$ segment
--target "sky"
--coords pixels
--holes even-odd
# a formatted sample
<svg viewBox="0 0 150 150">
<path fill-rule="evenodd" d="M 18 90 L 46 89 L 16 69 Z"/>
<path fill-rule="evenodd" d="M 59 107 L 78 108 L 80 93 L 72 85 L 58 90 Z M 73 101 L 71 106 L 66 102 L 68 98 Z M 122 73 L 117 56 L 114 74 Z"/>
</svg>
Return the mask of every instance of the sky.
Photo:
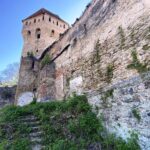
<svg viewBox="0 0 150 150">
<path fill-rule="evenodd" d="M 22 20 L 27 17 L 29 16 L 38 10 L 42 8 L 45 8 L 58 15 L 70 24 L 73 24 L 76 18 L 77 18 L 81 15 L 84 10 L 86 6 L 91 0 L 1 0 L 0 9 L 0 34 L 1 32 L 0 39 L 0 71 L 4 70 L 8 64 L 21 61 L 20 60 L 23 45 L 23 41 L 21 33 L 22 27 Z"/>
</svg>

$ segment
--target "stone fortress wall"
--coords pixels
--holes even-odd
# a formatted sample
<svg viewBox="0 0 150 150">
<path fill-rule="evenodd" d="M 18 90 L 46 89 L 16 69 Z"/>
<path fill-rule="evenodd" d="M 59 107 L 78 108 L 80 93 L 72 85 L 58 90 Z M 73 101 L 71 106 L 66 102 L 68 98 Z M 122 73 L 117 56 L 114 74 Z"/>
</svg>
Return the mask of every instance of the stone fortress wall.
<svg viewBox="0 0 150 150">
<path fill-rule="evenodd" d="M 16 103 L 19 105 L 23 105 L 29 103 L 33 98 L 33 90 L 36 94 L 38 101 L 43 101 L 66 98 L 74 92 L 81 94 L 85 93 L 88 97 L 89 103 L 93 106 L 93 110 L 99 114 L 103 114 L 106 126 L 109 131 L 117 133 L 120 136 L 126 139 L 133 131 L 139 134 L 139 142 L 143 150 L 150 150 L 150 109 L 150 74 L 149 70 L 150 66 L 150 0 L 130 0 L 126 1 L 118 0 L 93 0 L 87 7 L 84 13 L 60 39 L 47 48 L 38 60 L 35 60 L 28 57 L 23 57 L 21 63 L 19 82 L 16 95 Z M 51 63 L 42 68 L 40 64 L 47 54 L 51 57 Z M 134 114 L 139 114 L 137 119 Z"/>
</svg>

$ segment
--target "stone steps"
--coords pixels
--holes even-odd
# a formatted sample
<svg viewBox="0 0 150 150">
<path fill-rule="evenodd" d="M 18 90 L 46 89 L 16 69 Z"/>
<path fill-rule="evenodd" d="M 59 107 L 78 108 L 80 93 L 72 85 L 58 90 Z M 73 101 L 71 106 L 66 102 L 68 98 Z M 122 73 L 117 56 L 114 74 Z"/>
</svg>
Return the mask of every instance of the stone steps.
<svg viewBox="0 0 150 150">
<path fill-rule="evenodd" d="M 42 150 L 44 149 L 44 145 L 42 144 L 43 142 L 43 138 L 42 138 L 44 133 L 43 132 L 41 128 L 41 124 L 37 117 L 36 117 L 32 115 L 30 115 L 20 118 L 20 121 L 24 124 L 28 125 L 28 126 L 31 130 L 29 136 L 28 136 L 32 145 L 31 144 L 32 150 Z"/>
</svg>

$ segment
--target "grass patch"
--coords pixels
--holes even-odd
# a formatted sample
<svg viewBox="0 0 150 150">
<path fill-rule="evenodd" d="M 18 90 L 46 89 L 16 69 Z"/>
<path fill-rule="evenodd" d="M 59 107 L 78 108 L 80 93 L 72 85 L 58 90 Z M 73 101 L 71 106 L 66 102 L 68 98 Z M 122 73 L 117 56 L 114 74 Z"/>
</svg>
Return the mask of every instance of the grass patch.
<svg viewBox="0 0 150 150">
<path fill-rule="evenodd" d="M 26 150 L 30 150 L 31 143 L 28 139 L 28 135 L 31 129 L 27 126 L 25 126 L 21 123 L 20 118 L 24 117 L 30 114 L 36 116 L 41 122 L 41 126 L 44 132 L 43 139 L 43 143 L 46 147 L 45 150 L 49 149 L 54 150 L 83 150 L 90 149 L 90 147 L 95 147 L 99 146 L 104 150 L 138 150 L 140 149 L 137 143 L 137 139 L 132 138 L 125 141 L 120 138 L 118 138 L 114 135 L 107 134 L 102 121 L 95 116 L 97 115 L 93 113 L 90 106 L 87 101 L 87 98 L 84 96 L 74 96 L 65 101 L 59 102 L 54 102 L 31 104 L 25 107 L 9 106 L 6 107 L 0 111 L 0 149 Z M 109 92 L 108 96 L 112 96 L 112 92 Z"/>
</svg>

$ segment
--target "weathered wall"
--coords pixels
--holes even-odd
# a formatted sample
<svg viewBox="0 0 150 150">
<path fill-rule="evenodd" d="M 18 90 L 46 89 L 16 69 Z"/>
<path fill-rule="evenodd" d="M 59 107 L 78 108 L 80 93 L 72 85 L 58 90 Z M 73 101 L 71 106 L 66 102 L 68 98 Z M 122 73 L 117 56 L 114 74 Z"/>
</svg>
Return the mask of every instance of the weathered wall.
<svg viewBox="0 0 150 150">
<path fill-rule="evenodd" d="M 117 1 L 113 2 L 108 0 L 104 2 L 99 0 L 95 5 L 93 9 L 89 7 L 83 17 L 75 24 L 73 29 L 68 32 L 68 33 L 53 49 L 57 49 L 62 50 L 67 44 L 71 44 L 66 51 L 59 57 L 55 60 L 56 66 L 56 98 L 59 99 L 71 94 L 74 91 L 78 93 L 87 93 L 89 96 L 89 103 L 93 105 L 97 109 L 99 114 L 102 113 L 104 116 L 106 125 L 109 130 L 116 133 L 126 139 L 133 131 L 139 134 L 141 148 L 146 150 L 150 149 L 150 138 L 149 125 L 150 121 L 149 112 L 150 101 L 149 72 L 146 77 L 140 75 L 136 69 L 127 69 L 127 66 L 132 63 L 132 52 L 134 49 L 141 64 L 147 64 L 146 68 L 147 72 L 150 65 L 150 47 L 149 43 L 150 39 L 150 5 L 148 1 L 139 1 L 135 0 L 126 2 L 122 1 Z M 140 121 L 138 121 L 134 115 L 135 112 L 139 113 Z M 99 39 L 100 45 L 96 47 L 96 44 Z M 51 49 L 50 53 L 52 53 Z"/>
<path fill-rule="evenodd" d="M 150 88 L 149 84 L 150 75 L 149 71 L 150 65 L 150 8 L 150 0 L 130 0 L 126 1 L 116 0 L 93 0 L 81 17 L 73 26 L 59 41 L 55 43 L 48 49 L 44 52 L 49 54 L 53 63 L 48 68 L 47 64 L 43 69 L 40 66 L 40 60 L 36 61 L 37 66 L 29 70 L 30 62 L 26 67 L 25 62 L 21 67 L 19 84 L 18 85 L 18 96 L 27 91 L 32 93 L 35 86 L 37 89 L 37 96 L 39 101 L 50 99 L 62 99 L 75 92 L 79 94 L 86 93 L 88 97 L 89 102 L 98 114 L 102 113 L 104 116 L 106 125 L 109 130 L 116 133 L 126 139 L 130 134 L 132 132 L 138 132 L 141 146 L 143 150 L 150 150 L 150 134 L 149 130 L 150 116 L 149 112 L 150 100 Z M 140 119 L 137 120 L 135 113 L 137 113 Z M 23 58 L 27 61 L 29 59 Z"/>
<path fill-rule="evenodd" d="M 14 87 L 0 87 L 0 108 L 2 108 L 7 105 L 14 104 L 15 100 L 16 86 L 12 86 Z"/>
</svg>

